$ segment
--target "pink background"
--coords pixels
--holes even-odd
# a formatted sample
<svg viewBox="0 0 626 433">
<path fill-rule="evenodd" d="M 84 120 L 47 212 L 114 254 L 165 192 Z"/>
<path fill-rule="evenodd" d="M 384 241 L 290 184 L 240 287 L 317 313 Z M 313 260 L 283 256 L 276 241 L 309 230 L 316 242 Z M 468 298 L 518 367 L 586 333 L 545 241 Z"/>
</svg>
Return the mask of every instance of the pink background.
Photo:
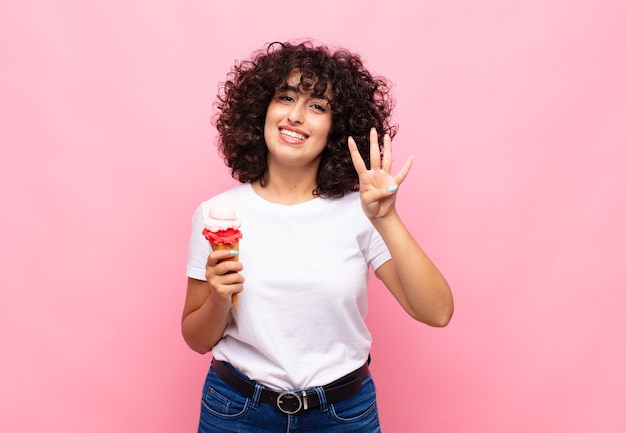
<svg viewBox="0 0 626 433">
<path fill-rule="evenodd" d="M 372 366 L 377 382 L 384 431 L 437 433 L 626 432 L 625 242 L 626 200 L 626 3 L 620 0 L 438 1 L 322 1 L 305 3 L 270 1 L 227 2 L 166 0 L 56 1 L 21 0 L 0 5 L 0 190 L 3 210 L 0 219 L 0 332 L 2 351 L 0 375 L 0 430 L 8 432 L 193 432 L 197 423 L 200 389 L 210 358 L 190 352 L 180 336 L 179 323 L 185 288 L 186 247 L 191 214 L 200 201 L 234 184 L 214 149 L 215 129 L 209 124 L 217 86 L 233 63 L 269 41 L 309 36 L 361 52 L 371 70 L 394 81 L 400 130 L 395 143 L 397 161 L 414 152 L 417 161 L 400 193 L 400 209 L 408 225 L 448 278 L 455 293 L 456 314 L 448 328 L 432 329 L 411 321 L 377 283 L 372 286 L 369 322 L 375 339 Z"/>
</svg>

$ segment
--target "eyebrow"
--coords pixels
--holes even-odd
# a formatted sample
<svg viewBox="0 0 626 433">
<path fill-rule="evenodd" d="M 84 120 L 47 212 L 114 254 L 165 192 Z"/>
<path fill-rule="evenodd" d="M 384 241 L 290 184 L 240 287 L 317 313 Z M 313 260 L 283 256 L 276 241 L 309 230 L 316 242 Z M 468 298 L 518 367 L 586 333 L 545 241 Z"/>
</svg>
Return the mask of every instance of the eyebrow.
<svg viewBox="0 0 626 433">
<path fill-rule="evenodd" d="M 278 89 L 279 93 L 281 91 L 292 91 L 298 93 L 304 94 L 304 93 L 298 86 L 286 85 Z M 323 94 L 317 94 L 312 96 L 314 97 L 312 98 L 321 99 L 322 99 L 328 102 L 328 103 L 332 103 L 331 99 L 325 95 Z"/>
</svg>

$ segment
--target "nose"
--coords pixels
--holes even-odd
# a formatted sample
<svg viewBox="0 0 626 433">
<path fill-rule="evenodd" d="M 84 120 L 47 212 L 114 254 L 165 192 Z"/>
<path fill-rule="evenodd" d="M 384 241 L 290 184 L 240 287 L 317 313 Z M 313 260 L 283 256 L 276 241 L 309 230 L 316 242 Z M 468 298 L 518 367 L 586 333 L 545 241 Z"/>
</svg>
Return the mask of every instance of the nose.
<svg viewBox="0 0 626 433">
<path fill-rule="evenodd" d="M 304 113 L 305 107 L 303 101 L 298 101 L 294 103 L 289 112 L 287 117 L 288 121 L 292 124 L 302 124 L 304 120 Z"/>
</svg>

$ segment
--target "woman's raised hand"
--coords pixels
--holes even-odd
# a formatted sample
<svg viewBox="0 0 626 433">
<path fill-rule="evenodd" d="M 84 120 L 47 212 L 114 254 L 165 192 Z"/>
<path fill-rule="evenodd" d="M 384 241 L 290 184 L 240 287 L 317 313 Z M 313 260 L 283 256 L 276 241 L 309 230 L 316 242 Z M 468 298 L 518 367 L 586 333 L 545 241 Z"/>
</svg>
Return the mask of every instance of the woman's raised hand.
<svg viewBox="0 0 626 433">
<path fill-rule="evenodd" d="M 407 176 L 412 164 L 413 156 L 409 157 L 400 170 L 395 176 L 391 176 L 392 155 L 390 135 L 386 134 L 383 140 L 383 154 L 381 159 L 378 141 L 378 135 L 376 129 L 372 128 L 370 132 L 370 169 L 368 170 L 358 150 L 356 143 L 352 137 L 347 138 L 352 161 L 359 177 L 361 202 L 364 212 L 369 219 L 386 217 L 395 207 L 395 198 L 397 189 Z"/>
</svg>

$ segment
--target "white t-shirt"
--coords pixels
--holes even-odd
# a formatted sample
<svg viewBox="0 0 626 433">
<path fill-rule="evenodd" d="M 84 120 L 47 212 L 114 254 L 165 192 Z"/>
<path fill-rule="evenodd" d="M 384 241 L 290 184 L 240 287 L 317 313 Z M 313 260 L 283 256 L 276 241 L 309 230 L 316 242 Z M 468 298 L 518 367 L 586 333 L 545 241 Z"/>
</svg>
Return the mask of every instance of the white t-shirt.
<svg viewBox="0 0 626 433">
<path fill-rule="evenodd" d="M 364 322 L 367 311 L 367 289 L 370 264 L 374 270 L 391 258 L 382 239 L 362 211 L 358 193 L 349 193 L 339 199 L 319 198 L 292 206 L 271 203 L 257 195 L 249 184 L 242 184 L 202 203 L 193 216 L 187 268 L 187 276 L 205 281 L 205 268 L 210 246 L 202 234 L 203 220 L 215 203 L 226 203 L 233 207 L 242 222 L 239 260 L 243 265 L 244 289 L 239 295 L 239 306 L 232 309 L 224 336 L 213 349 L 214 358 L 228 362 L 250 378 L 275 389 L 299 389 L 324 385 L 358 368 L 367 360 L 371 345 L 371 336 Z"/>
</svg>

